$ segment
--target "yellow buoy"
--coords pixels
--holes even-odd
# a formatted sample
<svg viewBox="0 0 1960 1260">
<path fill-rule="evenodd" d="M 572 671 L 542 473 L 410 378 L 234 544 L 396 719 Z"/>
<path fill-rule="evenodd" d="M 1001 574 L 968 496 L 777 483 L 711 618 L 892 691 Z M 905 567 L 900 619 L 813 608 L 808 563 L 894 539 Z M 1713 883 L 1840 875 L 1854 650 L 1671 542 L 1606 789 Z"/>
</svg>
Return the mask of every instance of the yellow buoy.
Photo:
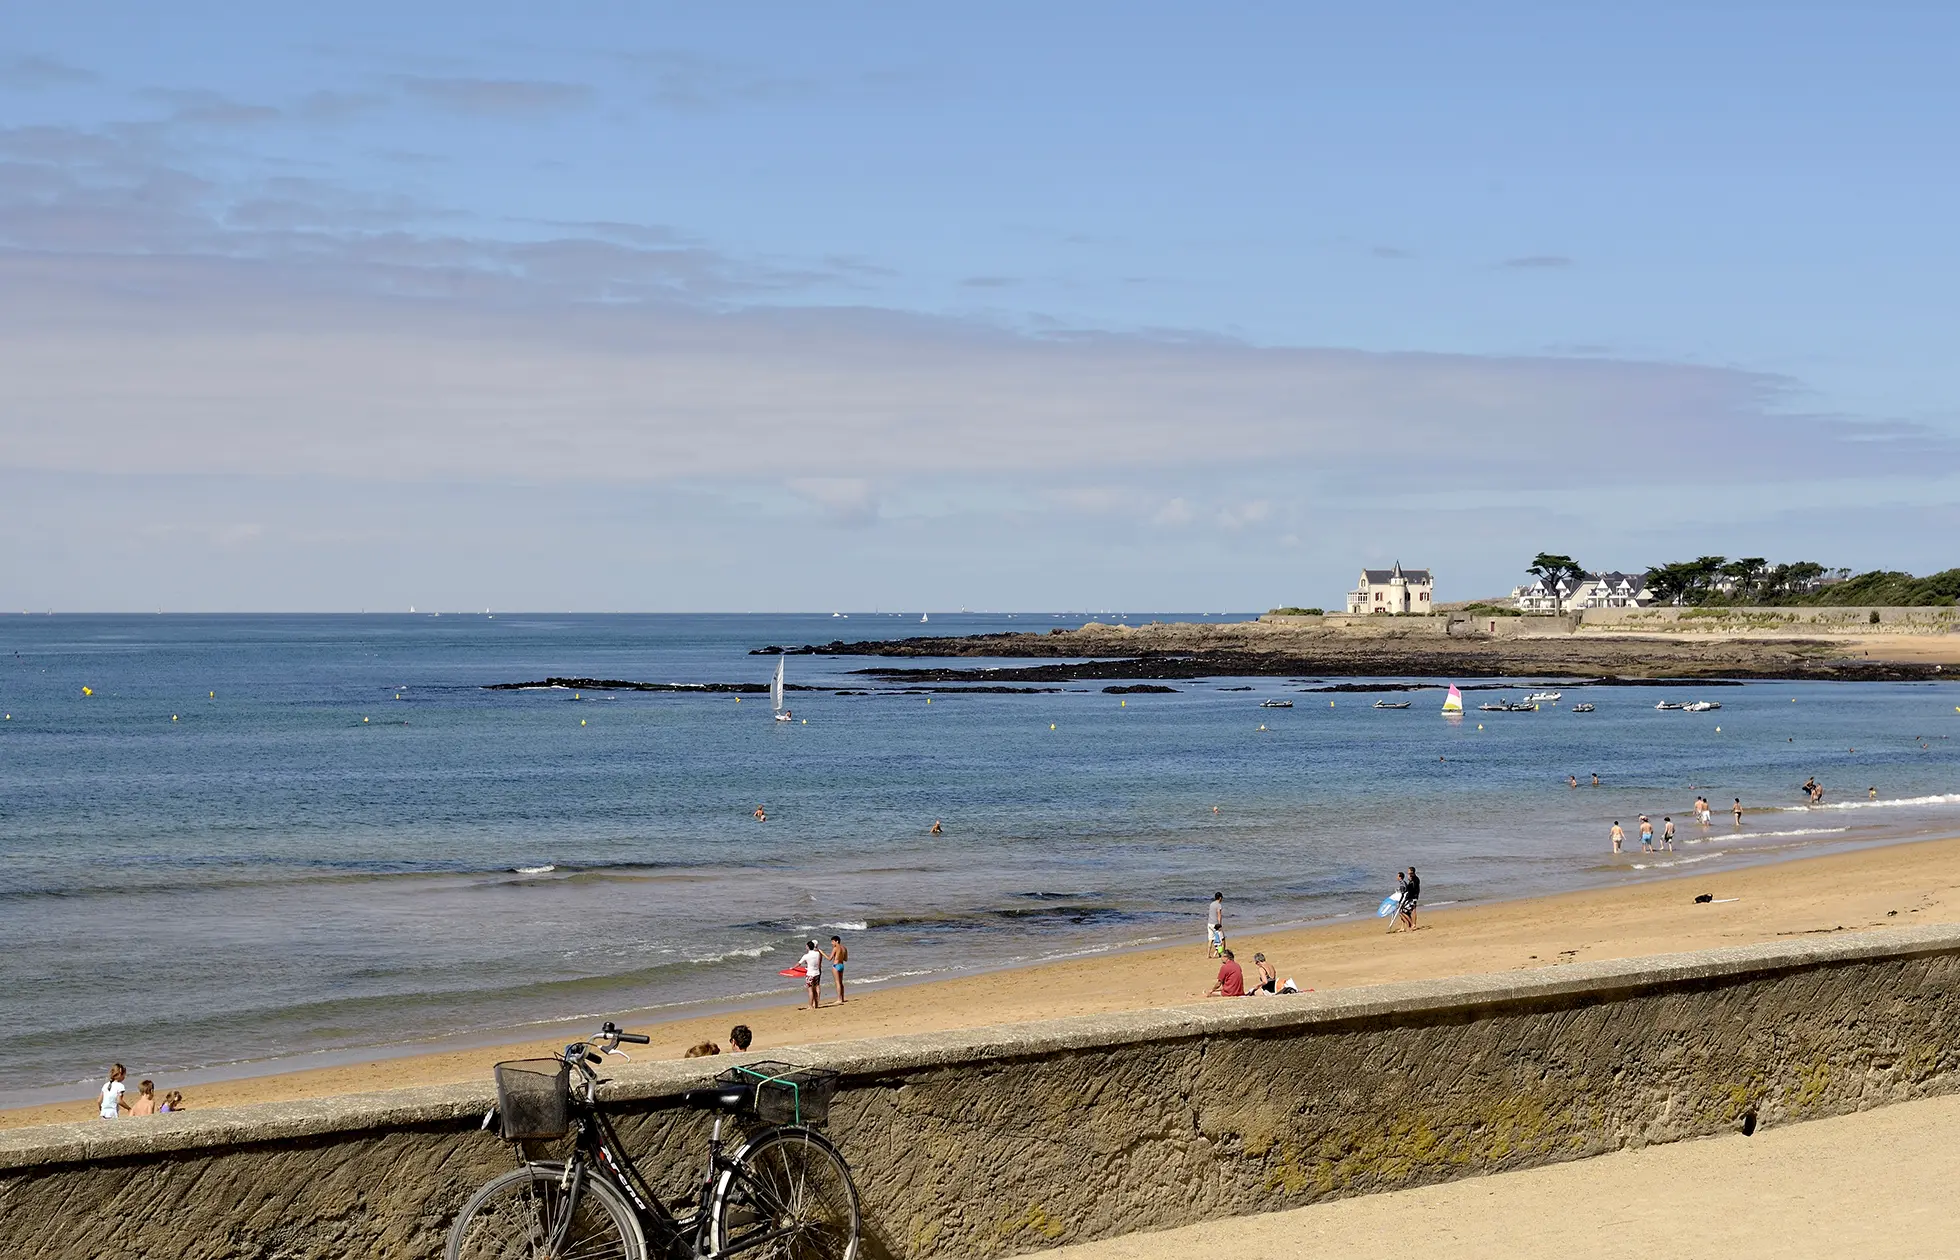
<svg viewBox="0 0 1960 1260">
<path fill-rule="evenodd" d="M 801 724 L 807 725 L 807 718 L 799 720 Z"/>
<path fill-rule="evenodd" d="M 1721 727 L 1719 726 L 1714 727 L 1716 733 L 1721 733 Z"/>
<path fill-rule="evenodd" d="M 85 685 L 82 689 L 84 696 L 92 696 L 93 694 L 92 688 Z"/>
<path fill-rule="evenodd" d="M 1119 707 L 1126 707 L 1127 701 L 1122 699 L 1119 703 Z"/>
<path fill-rule="evenodd" d="M 735 703 L 741 703 L 741 697 L 735 697 Z"/>
<path fill-rule="evenodd" d="M 171 715 L 171 719 L 174 723 L 179 720 L 178 714 Z"/>
<path fill-rule="evenodd" d="M 1332 699 L 1329 702 L 1329 707 L 1335 707 L 1335 703 Z"/>
<path fill-rule="evenodd" d="M 932 702 L 931 697 L 927 697 L 925 703 L 929 706 Z"/>
<path fill-rule="evenodd" d="M 1052 722 L 1050 727 L 1051 731 L 1056 730 L 1056 725 Z"/>
<path fill-rule="evenodd" d="M 213 690 L 208 692 L 208 698 L 215 698 L 215 691 Z"/>
<path fill-rule="evenodd" d="M 1480 731 L 1484 729 L 1483 724 L 1479 723 L 1476 728 Z"/>
<path fill-rule="evenodd" d="M 1262 723 L 1258 729 L 1263 732 L 1267 730 L 1266 725 Z"/>
<path fill-rule="evenodd" d="M 364 715 L 363 720 L 364 723 L 368 723 L 370 719 Z"/>
<path fill-rule="evenodd" d="M 583 727 L 587 724 L 585 719 L 581 719 L 579 724 Z"/>
<path fill-rule="evenodd" d="M 575 700 L 579 700 L 581 698 L 580 693 L 575 691 L 574 698 Z"/>
</svg>

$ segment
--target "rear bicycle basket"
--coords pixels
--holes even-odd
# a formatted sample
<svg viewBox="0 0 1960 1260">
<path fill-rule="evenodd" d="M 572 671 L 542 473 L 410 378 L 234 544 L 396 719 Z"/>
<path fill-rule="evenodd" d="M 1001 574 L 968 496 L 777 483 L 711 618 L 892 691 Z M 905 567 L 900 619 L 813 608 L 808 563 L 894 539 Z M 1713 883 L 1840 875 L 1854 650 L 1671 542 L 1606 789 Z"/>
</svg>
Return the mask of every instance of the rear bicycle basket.
<svg viewBox="0 0 1960 1260">
<path fill-rule="evenodd" d="M 753 1111 L 762 1121 L 779 1125 L 819 1125 L 827 1122 L 829 1105 L 838 1085 L 839 1074 L 831 1070 L 803 1067 L 777 1062 L 761 1062 L 728 1069 L 716 1077 L 717 1083 L 749 1085 L 754 1089 Z"/>
<path fill-rule="evenodd" d="M 546 1058 L 499 1062 L 494 1068 L 498 1096 L 501 1136 L 507 1141 L 557 1138 L 570 1131 L 569 1087 L 569 1067 L 560 1059 Z"/>
</svg>

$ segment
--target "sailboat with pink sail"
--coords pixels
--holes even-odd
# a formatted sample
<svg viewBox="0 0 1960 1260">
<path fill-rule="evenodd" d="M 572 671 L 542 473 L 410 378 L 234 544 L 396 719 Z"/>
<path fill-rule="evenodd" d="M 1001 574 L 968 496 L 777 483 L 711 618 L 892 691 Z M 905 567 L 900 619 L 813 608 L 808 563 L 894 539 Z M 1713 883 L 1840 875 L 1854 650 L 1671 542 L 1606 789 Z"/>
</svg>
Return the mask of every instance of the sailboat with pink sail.
<svg viewBox="0 0 1960 1260">
<path fill-rule="evenodd" d="M 1455 715 L 1460 716 L 1463 712 L 1463 703 L 1460 691 L 1455 684 L 1451 684 L 1441 711 L 1444 715 Z"/>
</svg>

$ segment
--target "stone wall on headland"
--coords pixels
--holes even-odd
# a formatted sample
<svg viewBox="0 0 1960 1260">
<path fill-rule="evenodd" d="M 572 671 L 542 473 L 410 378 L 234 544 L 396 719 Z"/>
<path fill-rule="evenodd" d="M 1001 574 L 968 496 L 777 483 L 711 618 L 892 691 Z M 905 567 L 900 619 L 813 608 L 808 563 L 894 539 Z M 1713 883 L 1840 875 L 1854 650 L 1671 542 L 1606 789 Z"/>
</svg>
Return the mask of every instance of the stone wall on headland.
<svg viewBox="0 0 1960 1260">
<path fill-rule="evenodd" d="M 1777 944 L 1287 997 L 1222 1000 L 1180 1008 L 827 1045 L 775 1055 L 842 1071 L 829 1129 L 860 1179 L 870 1257 L 984 1257 L 1587 1156 L 1616 1149 L 1845 1112 L 1960 1088 L 1960 929 L 1941 927 L 1826 936 Z M 491 1096 L 485 1084 L 0 1133 L 0 1255 L 55 1260 L 407 1260 L 438 1256 L 450 1218 L 472 1187 L 513 1165 L 504 1145 L 475 1127 Z M 673 1097 L 730 1060 L 634 1064 L 610 1086 L 632 1144 L 677 1187 L 698 1166 L 703 1119 L 675 1108 Z"/>
</svg>

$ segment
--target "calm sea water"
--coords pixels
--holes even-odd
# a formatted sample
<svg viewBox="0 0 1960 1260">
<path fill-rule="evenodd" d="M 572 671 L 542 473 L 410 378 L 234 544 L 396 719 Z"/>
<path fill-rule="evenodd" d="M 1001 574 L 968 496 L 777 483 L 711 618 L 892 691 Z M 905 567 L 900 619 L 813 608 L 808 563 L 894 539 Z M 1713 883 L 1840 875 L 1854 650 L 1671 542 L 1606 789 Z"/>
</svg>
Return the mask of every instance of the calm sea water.
<svg viewBox="0 0 1960 1260">
<path fill-rule="evenodd" d="M 1111 696 L 1099 687 L 1046 695 L 791 694 L 798 722 L 777 724 L 760 696 L 484 691 L 484 684 L 572 674 L 673 682 L 766 681 L 775 661 L 746 654 L 756 645 L 916 634 L 917 616 L 571 616 L 15 616 L 0 623 L 0 1104 L 93 1080 L 111 1057 L 153 1076 L 509 1030 L 546 1021 L 789 992 L 781 976 L 809 934 L 845 934 L 860 982 L 943 974 L 1200 933 L 1205 902 L 1222 888 L 1235 921 L 1279 924 L 1369 913 L 1403 863 L 1418 864 L 1430 906 L 1634 881 L 1806 852 L 1960 831 L 1960 688 L 1920 684 L 1756 684 L 1744 687 L 1568 688 L 1559 709 L 1441 719 L 1438 691 L 1415 691 L 1410 711 L 1374 711 L 1373 696 L 1301 693 L 1308 679 L 1178 681 L 1176 695 Z M 1685 843 L 1673 857 L 1609 856 L 1607 825 L 1673 812 Z M 862 689 L 865 659 L 790 658 L 791 682 Z M 1048 627 L 1083 617 L 935 616 L 933 633 Z M 1827 809 L 1800 809 L 1797 784 L 1813 773 L 1831 790 Z M 1699 784 L 1717 806 L 1712 830 L 1682 820 Z M 1657 712 L 1656 699 L 1720 699 L 1716 713 Z M 1725 810 L 1735 795 L 1757 811 L 1737 833 Z"/>
</svg>

